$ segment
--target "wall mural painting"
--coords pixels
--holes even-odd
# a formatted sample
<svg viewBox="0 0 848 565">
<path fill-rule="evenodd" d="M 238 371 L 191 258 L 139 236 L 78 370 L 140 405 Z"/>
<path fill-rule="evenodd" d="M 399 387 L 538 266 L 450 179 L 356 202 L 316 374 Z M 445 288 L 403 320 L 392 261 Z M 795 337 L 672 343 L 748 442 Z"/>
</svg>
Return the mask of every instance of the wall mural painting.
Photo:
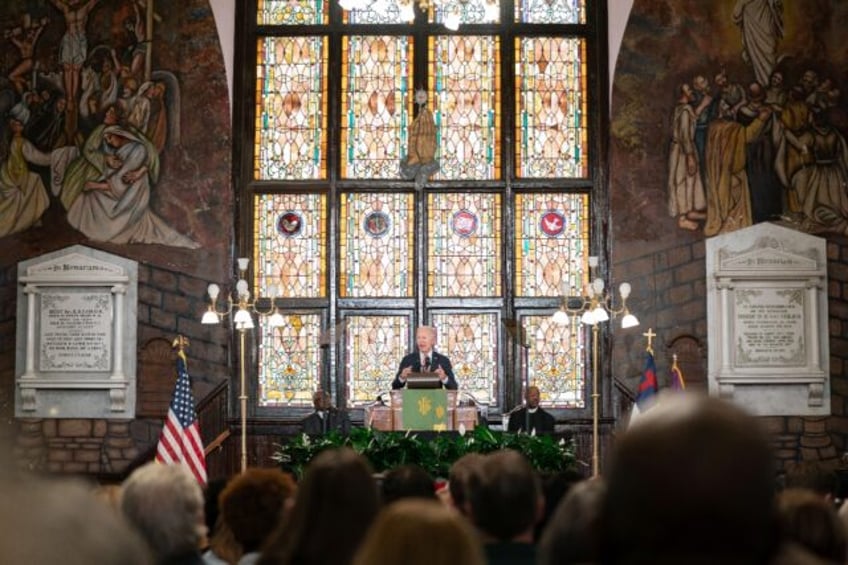
<svg viewBox="0 0 848 565">
<path fill-rule="evenodd" d="M 629 212 L 618 216 L 616 230 L 623 239 L 651 239 L 679 229 L 712 236 L 766 221 L 780 222 L 808 232 L 848 234 L 848 148 L 844 139 L 848 131 L 848 90 L 844 83 L 848 74 L 848 54 L 841 34 L 848 22 L 848 4 L 835 1 L 794 2 L 777 0 L 635 0 L 615 73 L 613 105 L 613 209 Z M 661 155 L 655 147 L 669 148 Z"/>
<path fill-rule="evenodd" d="M 39 231 L 42 241 L 85 240 L 115 244 L 159 244 L 175 248 L 224 247 L 229 239 L 221 237 L 220 225 L 227 225 L 232 199 L 229 178 L 229 113 L 224 68 L 211 9 L 206 0 L 167 2 L 151 0 L 7 0 L 0 9 L 0 158 L 0 237 Z"/>
</svg>

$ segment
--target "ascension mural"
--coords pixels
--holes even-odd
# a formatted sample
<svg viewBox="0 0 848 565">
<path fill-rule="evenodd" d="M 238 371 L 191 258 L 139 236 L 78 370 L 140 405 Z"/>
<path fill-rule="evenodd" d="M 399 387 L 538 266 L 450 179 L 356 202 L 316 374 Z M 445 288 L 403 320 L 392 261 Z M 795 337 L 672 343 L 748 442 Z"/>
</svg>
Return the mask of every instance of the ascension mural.
<svg viewBox="0 0 848 565">
<path fill-rule="evenodd" d="M 41 230 L 43 239 L 72 239 L 119 244 L 158 244 L 180 249 L 227 245 L 219 226 L 231 224 L 229 113 L 223 61 L 210 7 L 205 0 L 172 3 L 149 0 L 9 0 L 0 10 L 0 127 L 0 237 Z"/>
<path fill-rule="evenodd" d="M 811 233 L 848 233 L 848 121 L 844 80 L 848 73 L 848 59 L 841 32 L 848 21 L 848 4 L 828 1 L 786 2 L 779 0 L 636 0 L 629 20 L 615 74 L 613 102 L 611 175 L 613 180 L 612 201 L 618 237 L 624 240 L 657 239 L 681 230 L 713 236 L 764 221 L 777 221 Z"/>
</svg>

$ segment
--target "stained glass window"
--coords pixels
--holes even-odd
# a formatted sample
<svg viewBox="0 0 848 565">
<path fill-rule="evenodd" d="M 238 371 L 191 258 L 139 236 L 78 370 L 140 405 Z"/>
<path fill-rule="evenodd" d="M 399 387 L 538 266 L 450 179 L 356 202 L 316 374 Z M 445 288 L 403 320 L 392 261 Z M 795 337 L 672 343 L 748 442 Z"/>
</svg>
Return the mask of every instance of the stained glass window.
<svg viewBox="0 0 848 565">
<path fill-rule="evenodd" d="M 501 6 L 499 0 L 451 0 L 431 3 L 429 12 L 429 19 L 443 24 L 452 18 L 456 18 L 458 24 L 478 24 L 499 22 Z"/>
<path fill-rule="evenodd" d="M 345 371 L 347 375 L 348 397 L 349 406 L 369 404 L 373 402 L 379 393 L 390 389 L 401 358 L 407 351 L 411 331 L 409 317 L 405 315 L 351 315 L 346 317 L 345 346 Z"/>
<path fill-rule="evenodd" d="M 343 52 L 345 56 L 342 65 L 343 80 L 342 87 L 341 155 L 343 176 L 349 178 L 369 178 L 398 179 L 400 159 L 406 148 L 412 103 L 409 85 L 412 63 L 413 39 L 403 36 L 352 36 L 343 38 Z"/>
<path fill-rule="evenodd" d="M 492 297 L 501 295 L 501 269 L 502 239 L 501 194 L 463 193 L 428 194 L 428 253 L 427 284 L 428 296 L 441 297 Z"/>
<path fill-rule="evenodd" d="M 341 297 L 409 297 L 413 296 L 414 270 L 413 244 L 414 222 L 414 200 L 410 193 L 347 193 L 342 196 L 340 212 L 340 249 L 339 292 Z"/>
<path fill-rule="evenodd" d="M 363 408 L 389 389 L 401 357 L 414 345 L 414 329 L 422 323 L 439 328 L 437 348 L 451 357 L 460 392 L 488 405 L 494 416 L 518 403 L 525 383 L 540 385 L 545 406 L 577 410 L 587 409 L 585 327 L 550 322 L 564 295 L 577 295 L 588 280 L 588 256 L 604 253 L 606 235 L 594 218 L 609 201 L 601 182 L 607 156 L 593 154 L 607 121 L 606 93 L 594 93 L 607 64 L 598 40 L 604 38 L 605 3 L 580 0 L 345 0 L 241 0 L 236 3 L 248 64 L 237 68 L 235 99 L 248 101 L 235 107 L 236 184 L 241 195 L 239 217 L 249 223 L 236 245 L 251 257 L 251 290 L 255 296 L 271 297 L 287 323 L 272 331 L 261 316 L 254 340 L 260 352 L 252 357 L 257 415 L 300 418 L 318 385 L 331 392 L 359 426 Z M 433 136 L 412 130 L 423 109 L 432 114 Z M 427 157 L 434 151 L 436 163 L 405 162 L 412 147 Z M 517 336 L 519 328 L 525 329 L 531 346 L 523 350 Z M 415 100 L 417 91 L 426 92 L 426 102 Z"/>
<path fill-rule="evenodd" d="M 477 401 L 489 404 L 494 404 L 497 397 L 498 367 L 498 316 L 494 313 L 469 313 L 454 312 L 450 313 L 433 313 L 432 324 L 438 330 L 438 339 L 436 349 L 446 354 L 450 358 L 454 374 L 460 389 L 471 394 Z"/>
<path fill-rule="evenodd" d="M 440 170 L 432 179 L 451 180 L 473 179 L 478 180 L 500 179 L 501 175 L 500 142 L 500 100 L 498 94 L 501 88 L 499 38 L 495 36 L 431 36 L 429 45 L 430 57 L 430 79 L 436 93 L 431 107 L 435 119 Z"/>
<path fill-rule="evenodd" d="M 567 37 L 525 37 L 516 39 L 516 123 L 517 176 L 528 178 L 580 178 L 589 176 L 587 88 L 586 59 L 586 39 Z"/>
<path fill-rule="evenodd" d="M 525 23 L 566 24 L 586 24 L 586 0 L 515 0 L 516 20 Z"/>
<path fill-rule="evenodd" d="M 285 325 L 273 329 L 263 322 L 260 327 L 261 339 L 258 348 L 260 371 L 258 377 L 258 405 L 263 406 L 312 406 L 312 393 L 321 386 L 319 378 L 321 371 L 321 317 L 317 314 L 289 314 L 284 316 Z"/>
<path fill-rule="evenodd" d="M 543 393 L 542 402 L 550 406 L 574 409 L 586 408 L 585 390 L 585 326 L 581 325 L 578 318 L 573 318 L 570 324 L 560 325 L 553 322 L 550 315 L 531 315 L 520 318 L 528 340 L 526 373 L 529 384 L 538 386 Z"/>
<path fill-rule="evenodd" d="M 373 0 L 369 2 L 362 2 L 365 6 L 343 11 L 343 22 L 349 24 L 402 24 L 410 22 L 414 19 L 413 0 Z"/>
<path fill-rule="evenodd" d="M 583 287 L 588 280 L 588 273 L 584 270 L 589 254 L 589 200 L 588 195 L 556 193 L 535 194 L 518 193 L 515 198 L 515 270 L 517 295 L 531 297 L 552 297 L 581 295 Z"/>
<path fill-rule="evenodd" d="M 326 24 L 329 2 L 322 0 L 257 0 L 257 24 L 262 25 L 315 25 Z"/>
<path fill-rule="evenodd" d="M 299 180 L 326 178 L 327 84 L 327 41 L 325 37 L 303 36 L 299 37 L 266 37 L 258 41 L 257 68 L 254 176 L 256 180 Z"/>
<path fill-rule="evenodd" d="M 259 296 L 289 298 L 319 297 L 326 296 L 326 233 L 328 228 L 326 197 L 321 194 L 264 194 L 256 196 L 254 223 L 254 235 L 256 290 Z"/>
</svg>

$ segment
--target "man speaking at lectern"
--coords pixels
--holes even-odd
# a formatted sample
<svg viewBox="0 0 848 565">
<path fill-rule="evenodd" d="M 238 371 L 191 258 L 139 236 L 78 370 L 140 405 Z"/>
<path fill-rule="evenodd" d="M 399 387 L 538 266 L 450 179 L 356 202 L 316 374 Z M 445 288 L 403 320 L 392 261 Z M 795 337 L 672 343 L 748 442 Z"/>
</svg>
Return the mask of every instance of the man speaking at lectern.
<svg viewBox="0 0 848 565">
<path fill-rule="evenodd" d="M 438 375 L 444 389 L 454 390 L 458 388 L 452 369 L 451 363 L 448 357 L 439 353 L 434 350 L 437 334 L 436 328 L 429 326 L 419 326 L 416 331 L 416 340 L 417 350 L 407 355 L 402 359 L 397 373 L 392 385 L 393 390 L 405 387 L 407 378 L 410 373 L 422 373 L 432 372 Z"/>
</svg>

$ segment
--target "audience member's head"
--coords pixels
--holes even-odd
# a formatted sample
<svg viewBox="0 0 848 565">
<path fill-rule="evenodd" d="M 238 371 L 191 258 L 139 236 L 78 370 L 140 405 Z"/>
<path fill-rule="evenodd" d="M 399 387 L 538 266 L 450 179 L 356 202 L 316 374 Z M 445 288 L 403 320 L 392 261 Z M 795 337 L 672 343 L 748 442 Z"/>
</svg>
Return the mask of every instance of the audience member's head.
<svg viewBox="0 0 848 565">
<path fill-rule="evenodd" d="M 627 430 L 616 447 L 606 476 L 608 489 L 602 516 L 602 563 L 764 563 L 776 548 L 774 462 L 767 435 L 756 419 L 730 403 L 702 395 L 682 393 L 664 397 Z"/>
<path fill-rule="evenodd" d="M 583 475 L 576 469 L 572 469 L 541 476 L 542 491 L 544 499 L 544 511 L 542 517 L 535 527 L 534 539 L 538 541 L 541 537 L 542 532 L 549 522 L 553 514 L 564 497 L 570 490 L 572 486 L 580 482 L 584 479 Z"/>
<path fill-rule="evenodd" d="M 297 563 L 302 565 L 333 563 L 349 563 L 377 513 L 379 505 L 378 493 L 372 470 L 366 459 L 349 448 L 337 448 L 322 451 L 310 463 L 298 488 L 293 507 L 269 541 L 260 560 L 261 564 Z"/>
<path fill-rule="evenodd" d="M 602 479 L 582 480 L 573 486 L 557 506 L 539 542 L 538 564 L 545 565 L 596 563 L 599 557 L 600 519 L 603 498 L 606 492 L 606 486 Z"/>
<path fill-rule="evenodd" d="M 785 489 L 778 496 L 778 518 L 781 540 L 798 544 L 817 556 L 832 562 L 844 563 L 846 559 L 846 532 L 834 506 L 826 498 L 811 490 L 796 488 Z"/>
<path fill-rule="evenodd" d="M 214 479 L 209 482 L 204 490 L 205 506 L 205 522 L 208 534 L 205 546 L 201 544 L 205 549 L 203 556 L 205 561 L 214 563 L 213 559 L 216 558 L 227 563 L 237 563 L 244 553 L 242 546 L 236 540 L 230 529 L 224 522 L 220 510 L 220 494 L 228 483 L 228 479 Z"/>
<path fill-rule="evenodd" d="M 206 531 L 202 488 L 185 465 L 166 465 L 154 462 L 138 468 L 125 480 L 122 499 L 122 509 L 129 522 L 136 527 L 151 548 L 157 561 L 161 562 L 198 552 L 200 543 Z"/>
<path fill-rule="evenodd" d="M 295 491 L 295 484 L 291 476 L 277 469 L 251 468 L 233 478 L 220 494 L 220 508 L 223 521 L 246 553 L 258 551 L 270 534 L 281 522 L 286 503 Z"/>
<path fill-rule="evenodd" d="M 368 533 L 354 561 L 354 565 L 483 565 L 484 561 L 479 543 L 469 524 L 451 509 L 436 501 L 416 498 L 397 501 L 383 510 Z"/>
<path fill-rule="evenodd" d="M 434 481 L 428 472 L 421 466 L 414 464 L 406 464 L 394 468 L 385 473 L 381 486 L 382 503 L 386 505 L 401 499 L 413 497 L 435 499 Z"/>
<path fill-rule="evenodd" d="M 211 538 L 218 526 L 219 522 L 220 507 L 219 502 L 220 494 L 227 485 L 228 479 L 215 479 L 209 481 L 204 490 L 204 509 L 205 523 L 207 527 L 207 531 Z"/>
<path fill-rule="evenodd" d="M 472 474 L 475 473 L 484 458 L 483 454 L 473 452 L 464 455 L 455 461 L 451 466 L 449 472 L 448 486 L 453 507 L 463 515 L 470 516 L 469 481 Z"/>
<path fill-rule="evenodd" d="M 0 482 L 0 562 L 12 564 L 41 565 L 92 565 L 152 565 L 154 561 L 145 543 L 137 532 L 117 512 L 94 493 L 89 485 L 65 480 L 29 480 L 11 479 Z"/>
<path fill-rule="evenodd" d="M 490 541 L 501 541 L 532 542 L 534 526 L 541 517 L 544 503 L 538 478 L 530 464 L 521 453 L 511 450 L 503 450 L 487 454 L 469 480 L 469 497 L 471 505 L 471 519 L 482 535 Z"/>
<path fill-rule="evenodd" d="M 101 484 L 96 486 L 93 492 L 95 496 L 109 507 L 117 512 L 121 512 L 121 504 L 122 486 L 119 484 Z"/>
<path fill-rule="evenodd" d="M 836 464 L 819 461 L 803 461 L 788 465 L 784 478 L 784 487 L 788 489 L 798 488 L 811 490 L 832 501 L 836 496 L 838 491 L 838 476 L 836 472 Z"/>
</svg>

